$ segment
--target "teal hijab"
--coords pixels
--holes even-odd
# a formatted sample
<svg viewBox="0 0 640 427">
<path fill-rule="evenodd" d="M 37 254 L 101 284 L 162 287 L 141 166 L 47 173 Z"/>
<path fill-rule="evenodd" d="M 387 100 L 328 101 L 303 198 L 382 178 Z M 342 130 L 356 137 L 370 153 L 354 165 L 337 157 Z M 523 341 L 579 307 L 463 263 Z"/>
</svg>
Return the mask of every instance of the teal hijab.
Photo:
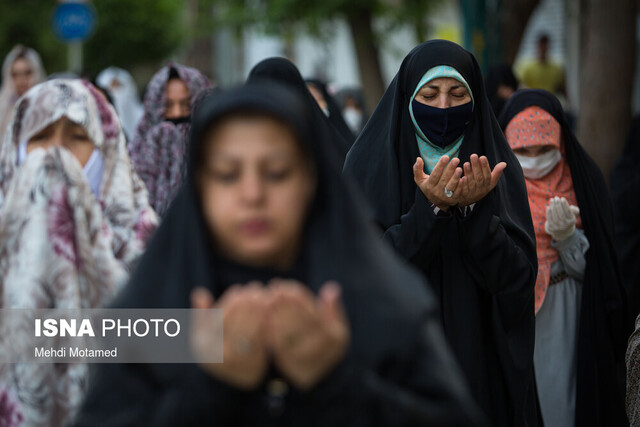
<svg viewBox="0 0 640 427">
<path fill-rule="evenodd" d="M 450 66 L 442 65 L 429 69 L 423 76 L 416 87 L 409 101 L 409 110 L 415 133 L 420 155 L 424 162 L 425 166 L 425 173 L 429 174 L 433 169 L 442 156 L 446 155 L 450 158 L 457 157 L 461 147 L 464 135 L 460 136 L 460 138 L 448 146 L 443 148 L 431 143 L 422 131 L 415 120 L 412 106 L 412 102 L 419 90 L 426 84 L 433 80 L 446 77 L 455 79 L 463 84 L 467 89 L 474 104 L 473 94 L 468 84 L 461 74 L 454 68 Z"/>
</svg>

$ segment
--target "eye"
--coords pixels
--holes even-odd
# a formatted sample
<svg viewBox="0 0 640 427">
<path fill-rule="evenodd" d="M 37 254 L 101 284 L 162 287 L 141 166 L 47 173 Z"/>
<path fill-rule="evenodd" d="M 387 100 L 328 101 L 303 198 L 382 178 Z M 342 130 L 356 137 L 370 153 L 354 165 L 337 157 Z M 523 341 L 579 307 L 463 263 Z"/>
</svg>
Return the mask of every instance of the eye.
<svg viewBox="0 0 640 427">
<path fill-rule="evenodd" d="M 428 100 L 435 99 L 437 94 L 435 93 L 424 93 L 426 94 L 421 94 L 421 95 L 423 98 Z"/>
<path fill-rule="evenodd" d="M 455 90 L 451 92 L 450 93 L 451 96 L 455 98 L 460 99 L 465 98 L 468 94 L 468 92 L 464 90 L 458 89 L 460 90 Z"/>
<path fill-rule="evenodd" d="M 75 132 L 71 135 L 72 137 L 73 138 L 71 139 L 84 141 L 89 139 L 87 134 L 83 132 Z"/>
<path fill-rule="evenodd" d="M 29 139 L 29 143 L 33 142 L 42 141 L 46 140 L 50 135 L 51 134 L 51 130 L 49 129 L 45 129 L 33 136 Z"/>
<path fill-rule="evenodd" d="M 223 184 L 229 184 L 233 183 L 237 181 L 239 177 L 239 172 L 235 170 L 224 170 L 206 169 L 206 175 L 212 180 L 219 182 Z"/>
<path fill-rule="evenodd" d="M 266 171 L 265 174 L 266 179 L 272 182 L 278 182 L 283 181 L 287 179 L 291 173 L 291 168 L 287 168 L 275 169 Z"/>
</svg>

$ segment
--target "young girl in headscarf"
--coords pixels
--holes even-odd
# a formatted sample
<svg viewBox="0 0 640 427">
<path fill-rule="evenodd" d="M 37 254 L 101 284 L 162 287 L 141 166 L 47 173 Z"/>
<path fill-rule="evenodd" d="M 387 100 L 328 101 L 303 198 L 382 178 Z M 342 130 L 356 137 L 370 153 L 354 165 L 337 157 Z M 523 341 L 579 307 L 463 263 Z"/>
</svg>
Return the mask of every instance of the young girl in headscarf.
<svg viewBox="0 0 640 427">
<path fill-rule="evenodd" d="M 436 40 L 423 43 L 410 52 L 347 157 L 344 171 L 357 181 L 387 242 L 426 275 L 438 297 L 445 333 L 464 372 L 473 394 L 494 426 L 534 426 L 538 423 L 533 376 L 534 315 L 533 300 L 536 261 L 534 235 L 522 173 L 497 123 L 486 95 L 479 66 L 471 53 L 451 42 Z"/>
<path fill-rule="evenodd" d="M 534 360 L 536 383 L 544 426 L 613 426 L 626 425 L 624 410 L 624 349 L 629 330 L 626 320 L 625 299 L 618 269 L 612 231 L 613 222 L 611 202 L 601 172 L 573 135 L 559 102 L 552 94 L 542 90 L 523 90 L 516 93 L 505 107 L 500 120 L 510 146 L 514 151 L 524 172 L 537 243 L 538 271 L 535 293 L 536 329 Z"/>
<path fill-rule="evenodd" d="M 11 51 L 5 59 L 2 68 L 2 85 L 0 88 L 0 143 L 2 142 L 7 127 L 11 119 L 13 108 L 19 97 L 23 95 L 28 89 L 41 82 L 46 78 L 46 73 L 43 67 L 40 57 L 36 51 L 25 46 L 17 45 Z"/>
<path fill-rule="evenodd" d="M 224 343 L 217 342 L 209 324 L 194 328 L 192 346 L 196 355 L 222 344 L 224 363 L 181 365 L 97 365 L 91 390 L 75 425 L 79 426 L 153 425 L 280 426 L 367 426 L 478 425 L 484 421 L 462 384 L 462 379 L 444 341 L 433 300 L 422 279 L 380 242 L 355 202 L 352 186 L 341 177 L 337 162 L 302 97 L 271 81 L 268 86 L 252 84 L 205 100 L 194 114 L 189 173 L 185 185 L 167 214 L 132 280 L 112 306 L 117 307 L 223 308 Z"/>
<path fill-rule="evenodd" d="M 147 187 L 150 203 L 161 217 L 173 199 L 185 176 L 186 158 L 192 104 L 201 92 L 210 87 L 210 81 L 198 70 L 178 64 L 171 63 L 155 73 L 148 85 L 144 100 L 144 114 L 138 125 L 135 135 L 129 146 L 129 152 L 135 168 Z"/>
<path fill-rule="evenodd" d="M 0 151 L 0 309 L 70 309 L 95 308 L 106 304 L 124 283 L 146 244 L 157 223 L 157 217 L 148 204 L 146 190 L 129 161 L 123 133 L 114 111 L 91 84 L 78 80 L 52 80 L 32 88 L 18 101 L 14 117 Z M 29 363 L 0 366 L 0 382 L 9 387 L 26 424 L 32 426 L 62 425 L 69 420 L 79 404 L 86 386 L 86 365 Z M 0 345 L 4 351 L 12 344 L 2 332 Z M 21 324 L 26 335 L 33 325 Z"/>
</svg>

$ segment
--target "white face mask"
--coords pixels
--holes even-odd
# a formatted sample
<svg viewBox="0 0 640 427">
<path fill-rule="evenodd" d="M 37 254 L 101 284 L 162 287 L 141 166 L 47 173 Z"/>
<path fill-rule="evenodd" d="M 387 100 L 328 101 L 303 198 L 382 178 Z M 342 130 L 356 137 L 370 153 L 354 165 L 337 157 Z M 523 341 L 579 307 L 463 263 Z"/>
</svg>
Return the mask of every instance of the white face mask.
<svg viewBox="0 0 640 427">
<path fill-rule="evenodd" d="M 102 177 L 104 169 L 104 165 L 103 158 L 98 149 L 94 149 L 92 154 L 83 168 L 84 173 L 89 183 L 91 189 L 95 196 L 99 196 L 100 189 Z"/>
<path fill-rule="evenodd" d="M 531 179 L 539 179 L 549 174 L 562 158 L 561 152 L 557 149 L 555 149 L 538 156 L 531 157 L 515 154 L 522 168 L 525 177 Z"/>
<path fill-rule="evenodd" d="M 362 113 L 355 108 L 348 107 L 343 110 L 343 116 L 347 124 L 352 131 L 358 132 L 361 125 L 362 119 Z"/>
<path fill-rule="evenodd" d="M 92 154 L 83 168 L 84 173 L 92 191 L 97 196 L 99 196 L 100 187 L 104 168 L 104 164 L 102 156 L 97 148 L 93 150 Z M 17 165 L 19 166 L 23 164 L 27 157 L 27 147 L 28 141 L 24 141 L 19 145 L 18 152 Z"/>
</svg>

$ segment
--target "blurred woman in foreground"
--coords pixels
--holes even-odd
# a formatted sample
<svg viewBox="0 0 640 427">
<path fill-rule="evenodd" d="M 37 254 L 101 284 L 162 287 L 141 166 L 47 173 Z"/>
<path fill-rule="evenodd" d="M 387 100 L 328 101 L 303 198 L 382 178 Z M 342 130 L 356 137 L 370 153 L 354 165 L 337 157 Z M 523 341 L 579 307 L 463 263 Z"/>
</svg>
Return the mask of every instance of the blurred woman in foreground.
<svg viewBox="0 0 640 427">
<path fill-rule="evenodd" d="M 297 95 L 273 82 L 268 86 L 252 84 L 204 101 L 195 113 L 192 132 L 189 176 L 128 286 L 115 302 L 114 307 L 145 307 L 220 308 L 224 310 L 224 363 L 191 365 L 99 365 L 92 387 L 76 425 L 194 425 L 212 423 L 222 426 L 282 425 L 355 426 L 480 425 L 482 417 L 471 400 L 444 341 L 435 303 L 422 279 L 383 246 L 353 201 L 351 186 L 342 179 L 334 157 L 320 137 L 314 117 Z M 197 358 L 219 345 L 209 325 L 196 325 L 192 347 Z"/>
</svg>

